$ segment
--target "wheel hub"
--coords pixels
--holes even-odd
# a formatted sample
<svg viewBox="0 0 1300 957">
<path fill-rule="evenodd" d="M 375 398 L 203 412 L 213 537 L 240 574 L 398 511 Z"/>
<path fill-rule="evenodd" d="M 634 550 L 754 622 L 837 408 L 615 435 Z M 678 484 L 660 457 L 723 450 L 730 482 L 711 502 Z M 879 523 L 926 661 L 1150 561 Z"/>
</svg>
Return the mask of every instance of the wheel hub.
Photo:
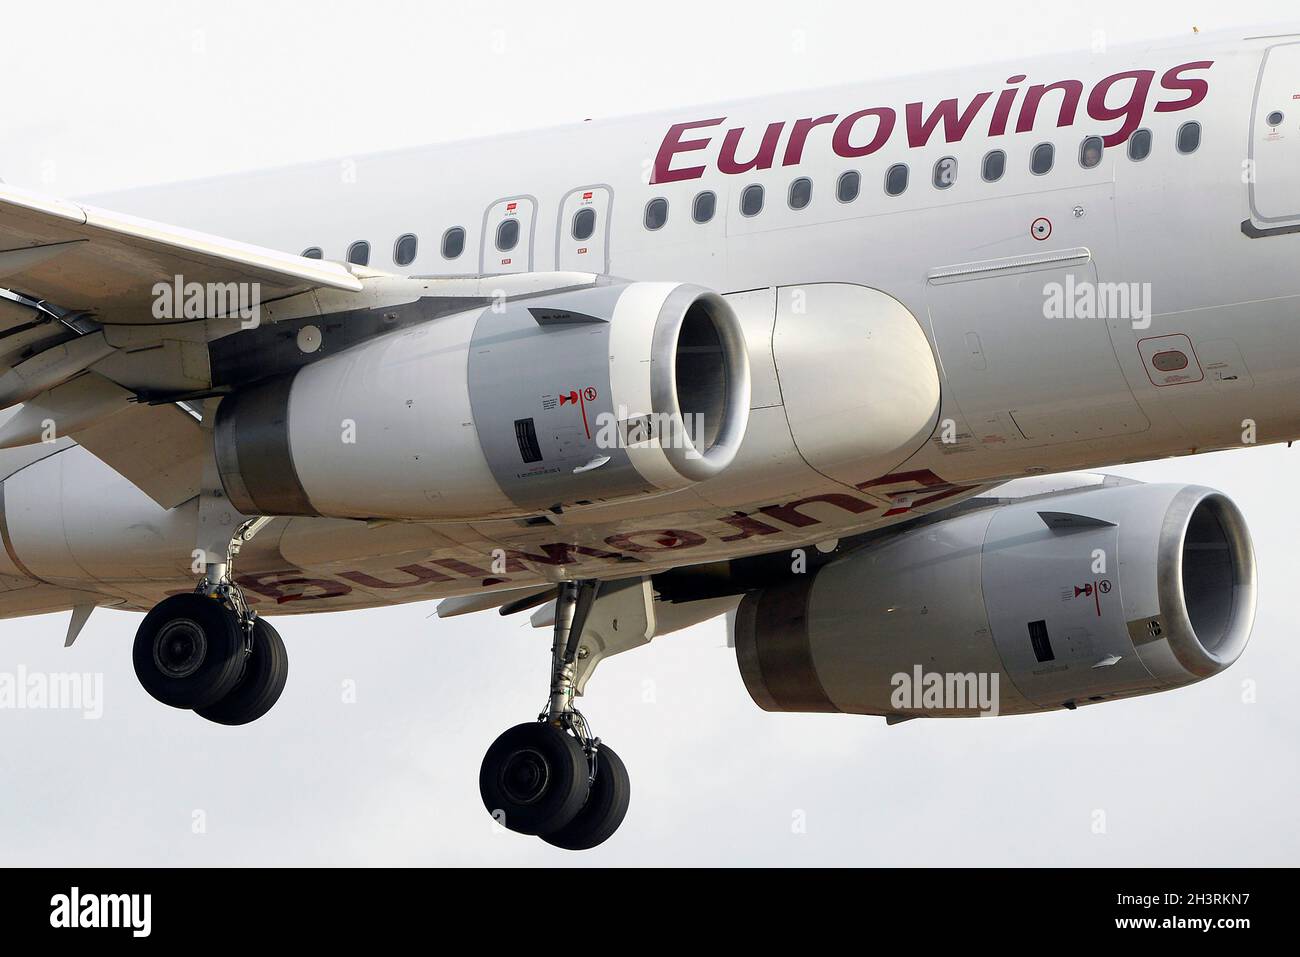
<svg viewBox="0 0 1300 957">
<path fill-rule="evenodd" d="M 525 749 L 512 753 L 502 766 L 501 781 L 502 790 L 511 800 L 519 805 L 530 805 L 539 800 L 546 791 L 550 778 L 550 768 L 544 756 L 534 749 Z"/>
<path fill-rule="evenodd" d="M 207 652 L 207 640 L 202 628 L 195 622 L 188 619 L 174 619 L 160 629 L 154 643 L 154 662 L 160 672 L 172 678 L 185 678 L 195 673 L 202 664 Z"/>
</svg>

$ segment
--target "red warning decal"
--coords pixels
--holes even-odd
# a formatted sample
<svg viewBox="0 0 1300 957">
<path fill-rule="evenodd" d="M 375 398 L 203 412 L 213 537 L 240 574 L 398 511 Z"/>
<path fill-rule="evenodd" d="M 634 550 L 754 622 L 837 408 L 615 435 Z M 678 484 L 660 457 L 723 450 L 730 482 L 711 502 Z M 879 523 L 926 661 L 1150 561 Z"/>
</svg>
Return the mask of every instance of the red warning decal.
<svg viewBox="0 0 1300 957">
<path fill-rule="evenodd" d="M 1113 587 L 1110 580 L 1103 579 L 1097 582 L 1087 583 L 1081 586 L 1073 586 L 1073 598 L 1081 597 L 1093 599 L 1097 617 L 1102 615 L 1100 600 L 1101 595 L 1109 594 Z"/>
<path fill-rule="evenodd" d="M 598 394 L 594 387 L 588 386 L 581 390 L 559 391 L 559 404 L 563 406 L 570 403 L 577 404 L 581 410 L 586 437 L 590 440 L 591 434 L 585 408 L 585 402 L 595 400 Z"/>
</svg>

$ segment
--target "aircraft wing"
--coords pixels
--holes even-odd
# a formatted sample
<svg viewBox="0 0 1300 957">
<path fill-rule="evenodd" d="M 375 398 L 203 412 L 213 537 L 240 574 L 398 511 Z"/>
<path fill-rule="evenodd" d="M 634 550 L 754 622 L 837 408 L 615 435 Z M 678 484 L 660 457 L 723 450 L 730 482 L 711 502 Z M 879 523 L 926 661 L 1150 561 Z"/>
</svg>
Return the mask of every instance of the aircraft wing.
<svg viewBox="0 0 1300 957">
<path fill-rule="evenodd" d="M 0 448 L 51 440 L 49 429 L 73 438 L 169 508 L 198 493 L 203 437 L 197 417 L 176 403 L 143 404 L 140 394 L 202 388 L 207 381 L 206 340 L 230 331 L 229 315 L 185 315 L 182 296 L 172 294 L 170 307 L 157 310 L 160 283 L 174 290 L 255 283 L 259 303 L 315 291 L 361 292 L 363 279 L 343 264 L 302 257 L 37 194 L 0 183 L 0 411 L 0 438 Z M 114 361 L 135 354 L 135 361 Z"/>
<path fill-rule="evenodd" d="M 340 263 L 311 259 L 36 194 L 0 183 L 0 285 L 34 300 L 49 302 L 73 313 L 93 313 L 101 324 L 155 323 L 153 286 L 159 282 L 170 283 L 180 274 L 188 282 L 257 282 L 265 301 L 319 287 L 360 292 L 361 280 Z"/>
</svg>

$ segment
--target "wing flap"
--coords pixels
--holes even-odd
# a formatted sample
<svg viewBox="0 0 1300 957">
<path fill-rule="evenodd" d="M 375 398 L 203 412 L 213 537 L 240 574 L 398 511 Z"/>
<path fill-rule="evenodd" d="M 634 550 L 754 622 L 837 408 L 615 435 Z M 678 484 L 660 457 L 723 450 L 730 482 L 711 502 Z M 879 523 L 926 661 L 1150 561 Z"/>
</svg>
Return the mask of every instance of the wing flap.
<svg viewBox="0 0 1300 957">
<path fill-rule="evenodd" d="M 71 434 L 74 440 L 138 487 L 163 507 L 170 509 L 198 495 L 200 490 L 206 434 L 197 419 L 176 405 L 144 405 L 131 403 L 123 410 Z"/>
<path fill-rule="evenodd" d="M 134 397 L 129 391 L 96 373 L 89 372 L 36 396 L 16 410 L 14 414 L 0 425 L 0 449 L 14 448 L 50 440 L 60 433 L 69 435 L 85 429 L 110 416 L 128 410 Z"/>
</svg>

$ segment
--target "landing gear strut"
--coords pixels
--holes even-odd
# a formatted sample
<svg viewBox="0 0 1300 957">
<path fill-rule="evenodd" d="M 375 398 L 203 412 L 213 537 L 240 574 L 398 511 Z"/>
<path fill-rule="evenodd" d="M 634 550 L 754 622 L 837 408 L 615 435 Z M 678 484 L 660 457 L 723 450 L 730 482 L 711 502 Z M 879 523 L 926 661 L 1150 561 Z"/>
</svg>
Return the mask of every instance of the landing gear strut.
<svg viewBox="0 0 1300 957">
<path fill-rule="evenodd" d="M 146 616 L 138 629 L 133 648 L 134 669 L 144 689 L 157 700 L 172 707 L 191 710 L 213 722 L 229 725 L 245 724 L 265 714 L 277 701 L 287 681 L 288 660 L 284 644 L 276 630 L 250 610 L 242 592 L 233 579 L 233 562 L 241 547 L 270 519 L 260 518 L 243 523 L 230 539 L 224 563 L 208 563 L 205 576 L 193 593 L 172 596 L 159 603 Z"/>
<path fill-rule="evenodd" d="M 601 587 L 599 581 L 565 582 L 558 589 L 551 659 L 550 695 L 547 707 L 534 722 L 519 725 L 503 733 L 487 751 L 480 772 L 480 792 L 487 810 L 507 829 L 536 836 L 555 846 L 572 850 L 593 848 L 610 837 L 622 822 L 629 806 L 630 786 L 627 772 L 619 756 L 592 734 L 584 716 L 573 706 L 575 663 L 583 628 Z"/>
</svg>

